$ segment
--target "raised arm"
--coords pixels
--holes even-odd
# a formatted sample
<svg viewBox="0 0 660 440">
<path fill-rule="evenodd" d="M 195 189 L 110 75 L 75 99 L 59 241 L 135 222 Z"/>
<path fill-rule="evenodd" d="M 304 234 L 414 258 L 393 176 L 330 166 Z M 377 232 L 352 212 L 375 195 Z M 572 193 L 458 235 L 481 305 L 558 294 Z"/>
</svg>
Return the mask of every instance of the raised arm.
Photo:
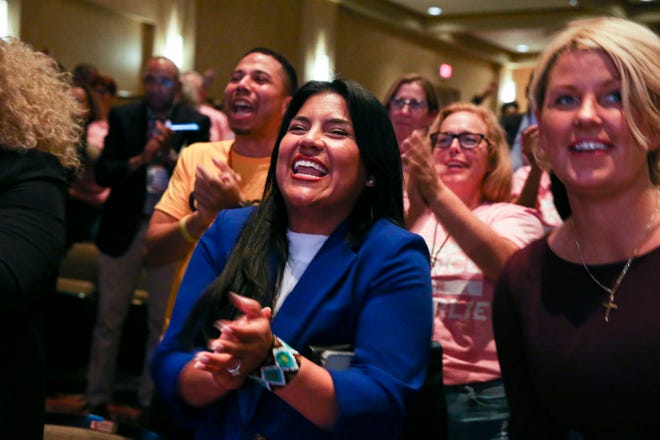
<svg viewBox="0 0 660 440">
<path fill-rule="evenodd" d="M 109 115 L 109 130 L 104 142 L 104 146 L 99 159 L 95 167 L 97 183 L 102 186 L 109 187 L 124 183 L 129 176 L 152 161 L 158 155 L 166 157 L 170 148 L 170 139 L 173 133 L 164 125 L 157 121 L 156 123 L 157 129 L 144 145 L 138 145 L 129 132 L 136 127 L 130 127 L 136 121 L 128 121 L 127 118 L 134 117 L 134 113 L 121 114 L 127 109 L 113 108 Z"/>
<path fill-rule="evenodd" d="M 145 256 L 148 264 L 158 266 L 181 260 L 187 255 L 221 210 L 240 206 L 243 200 L 239 185 L 242 178 L 226 164 L 214 159 L 214 170 L 209 170 L 200 163 L 195 168 L 186 163 L 188 159 L 184 152 L 180 157 L 167 190 L 151 218 L 145 241 Z M 194 181 L 193 192 L 191 197 L 189 182 Z M 188 169 L 195 169 L 195 175 L 190 177 Z M 195 209 L 193 212 L 191 203 Z"/>
<path fill-rule="evenodd" d="M 429 140 L 418 134 L 414 134 L 408 139 L 410 143 L 407 153 L 402 156 L 409 172 L 408 192 L 411 200 L 421 200 L 433 213 L 437 219 L 471 260 L 480 268 L 486 278 L 494 281 L 499 274 L 504 264 L 513 253 L 520 247 L 510 240 L 502 236 L 478 218 L 474 214 L 457 195 L 442 182 L 435 169 Z M 412 220 L 408 213 L 406 222 L 409 226 Z"/>
<path fill-rule="evenodd" d="M 514 203 L 531 208 L 537 208 L 538 202 L 538 196 L 541 179 L 543 171 L 537 163 L 534 156 L 534 152 L 539 140 L 539 135 L 538 126 L 535 124 L 526 128 L 521 135 L 522 152 L 526 156 L 531 168 L 520 194 L 514 201 Z"/>
</svg>

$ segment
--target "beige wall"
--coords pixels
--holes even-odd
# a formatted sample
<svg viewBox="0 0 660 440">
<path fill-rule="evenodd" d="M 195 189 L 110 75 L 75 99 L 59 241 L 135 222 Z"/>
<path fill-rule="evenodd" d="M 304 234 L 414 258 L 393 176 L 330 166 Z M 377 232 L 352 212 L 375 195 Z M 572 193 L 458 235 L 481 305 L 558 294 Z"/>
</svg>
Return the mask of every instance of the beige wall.
<svg viewBox="0 0 660 440">
<path fill-rule="evenodd" d="M 426 77 L 437 86 L 457 89 L 462 100 L 469 100 L 473 94 L 481 91 L 491 81 L 495 80 L 500 72 L 498 66 L 463 55 L 440 43 L 430 42 L 392 30 L 388 25 L 382 25 L 341 7 L 338 23 L 336 57 L 336 73 L 357 80 L 374 93 L 377 98 L 383 99 L 389 87 L 399 76 L 411 72 L 416 72 Z M 451 63 L 454 69 L 452 78 L 445 80 L 438 76 L 438 68 L 441 63 Z M 492 105 L 492 98 L 484 105 Z"/>
<path fill-rule="evenodd" d="M 444 44 L 423 39 L 364 17 L 330 0 L 280 0 L 274 1 L 252 0 L 191 0 L 187 13 L 195 12 L 197 26 L 191 26 L 190 16 L 184 18 L 184 28 L 194 27 L 194 49 L 192 66 L 197 70 L 216 69 L 217 79 L 209 96 L 221 98 L 230 73 L 244 52 L 256 46 L 266 46 L 283 53 L 297 69 L 302 82 L 305 76 L 305 57 L 313 46 L 309 40 L 316 29 L 310 29 L 309 14 L 333 13 L 330 21 L 314 17 L 314 27 L 328 27 L 324 30 L 331 46 L 327 48 L 336 73 L 359 81 L 381 100 L 392 82 L 400 75 L 415 71 L 427 77 L 439 87 L 457 89 L 463 99 L 468 99 L 499 75 L 499 66 L 456 51 Z M 145 33 L 149 26 L 154 26 L 156 37 L 162 33 L 165 23 L 152 23 L 153 17 L 138 14 L 132 11 L 120 12 L 105 0 L 21 0 L 20 37 L 38 49 L 46 48 L 68 69 L 81 62 L 90 62 L 117 80 L 119 88 L 135 94 L 140 93 L 140 69 L 145 51 L 161 45 L 153 43 L 154 31 Z M 438 65 L 444 62 L 454 65 L 454 76 L 444 81 L 437 74 Z M 152 13 L 155 4 L 161 9 L 177 4 L 176 0 L 163 3 L 148 2 L 143 9 Z M 495 109 L 496 104 L 492 100 L 486 104 Z M 309 18 L 302 23 L 306 12 Z M 162 15 L 156 10 L 155 17 Z"/>
<path fill-rule="evenodd" d="M 195 69 L 201 71 L 212 67 L 216 70 L 217 78 L 210 95 L 221 98 L 230 73 L 245 52 L 257 46 L 264 46 L 282 53 L 300 73 L 302 68 L 298 47 L 298 42 L 301 26 L 301 0 L 283 0 L 273 1 L 251 0 L 197 0 L 197 24 Z"/>
<path fill-rule="evenodd" d="M 521 67 L 512 71 L 512 78 L 516 85 L 516 101 L 519 103 L 521 112 L 525 112 L 527 108 L 528 101 L 525 95 L 526 91 L 527 84 L 529 81 L 533 68 L 531 67 Z"/>
<path fill-rule="evenodd" d="M 47 49 L 66 69 L 71 69 L 80 62 L 89 62 L 95 64 L 101 71 L 109 74 L 117 81 L 118 87 L 135 93 L 139 91 L 139 71 L 141 63 L 141 23 L 98 5 L 83 0 L 22 0 L 20 15 L 20 38 L 38 50 Z"/>
</svg>

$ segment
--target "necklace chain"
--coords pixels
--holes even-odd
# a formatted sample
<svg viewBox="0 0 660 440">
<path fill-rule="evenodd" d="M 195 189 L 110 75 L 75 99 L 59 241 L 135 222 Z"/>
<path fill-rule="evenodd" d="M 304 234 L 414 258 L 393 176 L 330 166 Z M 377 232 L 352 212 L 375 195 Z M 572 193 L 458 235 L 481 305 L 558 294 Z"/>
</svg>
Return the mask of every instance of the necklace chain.
<svg viewBox="0 0 660 440">
<path fill-rule="evenodd" d="M 657 215 L 660 210 L 660 187 L 657 188 L 658 193 L 656 199 L 656 208 L 649 219 L 647 223 L 639 243 L 635 248 L 631 257 L 626 262 L 614 284 L 611 288 L 604 285 L 592 274 L 585 262 L 582 252 L 574 222 L 572 223 L 575 234 L 575 243 L 582 264 L 589 277 L 602 289 L 608 293 L 608 298 L 602 304 L 605 309 L 604 318 L 605 322 L 609 322 L 609 316 L 612 310 L 619 309 L 615 301 L 615 296 L 634 259 L 638 256 L 639 251 L 645 239 L 650 232 Z"/>
<path fill-rule="evenodd" d="M 632 263 L 633 259 L 637 256 L 638 250 L 636 249 L 632 256 L 627 260 L 621 272 L 615 282 L 612 288 L 607 287 L 600 282 L 592 273 L 589 269 L 584 260 L 578 240 L 576 238 L 576 246 L 583 266 L 587 273 L 594 282 L 600 287 L 608 293 L 613 296 L 615 294 Z"/>
<path fill-rule="evenodd" d="M 438 257 L 441 251 L 451 236 L 447 232 L 445 238 L 442 242 L 436 252 L 435 248 L 436 244 L 437 233 L 438 234 L 439 223 L 436 219 L 436 223 L 434 231 L 432 248 L 431 249 L 431 269 L 435 266 Z"/>
</svg>

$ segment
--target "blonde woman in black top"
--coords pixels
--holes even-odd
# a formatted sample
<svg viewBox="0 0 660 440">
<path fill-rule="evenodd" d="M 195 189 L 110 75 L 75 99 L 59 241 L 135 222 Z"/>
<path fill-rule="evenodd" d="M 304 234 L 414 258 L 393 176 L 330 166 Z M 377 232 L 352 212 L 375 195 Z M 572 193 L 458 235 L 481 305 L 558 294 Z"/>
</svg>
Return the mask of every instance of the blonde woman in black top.
<svg viewBox="0 0 660 440">
<path fill-rule="evenodd" d="M 531 92 L 540 130 L 540 155 L 566 187 L 573 216 L 551 234 L 510 258 L 495 293 L 494 326 L 498 352 L 511 412 L 510 439 L 577 438 L 660 438 L 660 376 L 657 369 L 660 364 L 660 298 L 657 285 L 660 262 L 660 119 L 660 38 L 645 27 L 616 17 L 573 22 L 549 44 L 535 69 Z"/>
</svg>

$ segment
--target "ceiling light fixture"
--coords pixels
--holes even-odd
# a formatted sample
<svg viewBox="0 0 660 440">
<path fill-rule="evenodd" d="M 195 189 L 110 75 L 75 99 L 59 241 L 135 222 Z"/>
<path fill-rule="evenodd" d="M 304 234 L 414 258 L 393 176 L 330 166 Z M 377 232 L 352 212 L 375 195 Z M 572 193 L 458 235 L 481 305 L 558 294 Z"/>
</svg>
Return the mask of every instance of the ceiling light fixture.
<svg viewBox="0 0 660 440">
<path fill-rule="evenodd" d="M 517 52 L 522 53 L 527 53 L 529 50 L 529 46 L 525 44 L 518 44 L 516 47 Z"/>
<path fill-rule="evenodd" d="M 442 14 L 442 9 L 439 7 L 430 7 L 427 9 L 427 13 L 432 16 L 438 16 Z"/>
</svg>

